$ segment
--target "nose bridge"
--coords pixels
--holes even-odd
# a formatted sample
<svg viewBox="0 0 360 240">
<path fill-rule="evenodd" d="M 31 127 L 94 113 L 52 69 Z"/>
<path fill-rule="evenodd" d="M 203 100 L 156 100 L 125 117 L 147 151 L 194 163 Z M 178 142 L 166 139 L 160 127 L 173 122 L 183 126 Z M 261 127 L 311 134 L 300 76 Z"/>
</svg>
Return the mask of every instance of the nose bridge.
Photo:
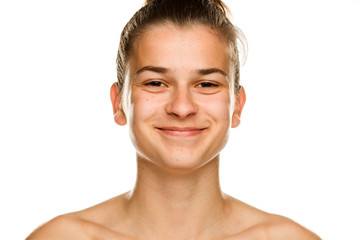
<svg viewBox="0 0 360 240">
<path fill-rule="evenodd" d="M 179 85 L 174 87 L 171 99 L 167 107 L 167 112 L 170 114 L 175 115 L 178 117 L 182 118 L 186 118 L 186 117 L 194 114 L 197 110 L 197 106 L 195 102 L 194 101 L 193 96 L 191 90 L 188 86 L 184 85 Z"/>
</svg>

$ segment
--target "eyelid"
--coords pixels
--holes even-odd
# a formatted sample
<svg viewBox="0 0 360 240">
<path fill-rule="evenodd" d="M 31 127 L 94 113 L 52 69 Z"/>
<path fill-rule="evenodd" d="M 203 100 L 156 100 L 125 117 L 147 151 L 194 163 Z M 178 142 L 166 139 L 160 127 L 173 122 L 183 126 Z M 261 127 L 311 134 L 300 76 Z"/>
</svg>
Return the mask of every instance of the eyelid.
<svg viewBox="0 0 360 240">
<path fill-rule="evenodd" d="M 164 81 L 156 79 L 152 79 L 152 80 L 145 81 L 143 84 L 144 86 L 159 87 L 166 87 L 169 86 L 165 83 L 164 82 Z M 153 83 L 160 83 L 161 85 L 165 85 L 163 86 L 154 86 L 150 85 Z"/>
<path fill-rule="evenodd" d="M 202 84 L 209 84 L 212 86 L 209 86 L 209 88 L 218 87 L 221 85 L 219 82 L 204 80 L 205 81 L 201 81 L 195 84 L 195 88 L 196 87 Z M 204 86 L 203 88 L 205 88 Z"/>
</svg>

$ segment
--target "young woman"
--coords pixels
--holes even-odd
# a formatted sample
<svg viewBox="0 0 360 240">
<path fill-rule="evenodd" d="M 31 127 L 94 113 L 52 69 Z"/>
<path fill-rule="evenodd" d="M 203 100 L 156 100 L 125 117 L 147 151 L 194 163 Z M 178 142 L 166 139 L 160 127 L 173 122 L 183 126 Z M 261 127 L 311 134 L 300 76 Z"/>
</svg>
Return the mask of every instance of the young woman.
<svg viewBox="0 0 360 240">
<path fill-rule="evenodd" d="M 246 98 L 244 88 L 239 85 L 239 52 L 236 40 L 240 40 L 240 53 L 246 58 L 246 40 L 239 30 L 233 26 L 226 15 L 226 6 L 219 0 L 148 0 L 145 6 L 136 13 L 123 30 L 118 53 L 118 82 L 111 86 L 111 96 L 115 122 L 121 125 L 129 125 L 130 135 L 137 152 L 137 180 L 133 190 L 85 210 L 60 216 L 55 218 L 41 227 L 29 236 L 27 240 L 48 239 L 64 239 L 68 240 L 95 239 L 117 240 L 126 239 L 275 239 L 309 240 L 320 239 L 316 235 L 289 219 L 261 211 L 223 193 L 219 185 L 219 155 L 227 141 L 230 127 L 237 127 L 240 123 L 240 117 Z"/>
</svg>

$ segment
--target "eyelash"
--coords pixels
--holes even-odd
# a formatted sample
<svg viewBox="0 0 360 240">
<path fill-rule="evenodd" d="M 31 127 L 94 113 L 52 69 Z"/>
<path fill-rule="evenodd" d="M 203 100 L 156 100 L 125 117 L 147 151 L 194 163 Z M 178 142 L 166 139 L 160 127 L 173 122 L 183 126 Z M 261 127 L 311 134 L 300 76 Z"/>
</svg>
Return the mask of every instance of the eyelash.
<svg viewBox="0 0 360 240">
<path fill-rule="evenodd" d="M 202 82 L 194 86 L 196 87 L 200 85 L 202 85 L 199 87 L 205 88 L 209 88 L 218 87 L 219 85 L 219 84 L 211 82 Z"/>
<path fill-rule="evenodd" d="M 145 86 L 158 87 L 163 87 L 167 85 L 160 81 L 150 81 L 152 82 L 148 82 L 144 84 Z M 164 86 L 161 86 L 162 85 Z"/>
<path fill-rule="evenodd" d="M 204 88 L 214 88 L 219 87 L 219 84 L 211 82 L 201 82 L 197 84 L 196 83 L 195 87 Z M 168 86 L 164 83 L 160 81 L 152 81 L 144 83 L 144 86 L 157 87 L 166 87 Z"/>
</svg>

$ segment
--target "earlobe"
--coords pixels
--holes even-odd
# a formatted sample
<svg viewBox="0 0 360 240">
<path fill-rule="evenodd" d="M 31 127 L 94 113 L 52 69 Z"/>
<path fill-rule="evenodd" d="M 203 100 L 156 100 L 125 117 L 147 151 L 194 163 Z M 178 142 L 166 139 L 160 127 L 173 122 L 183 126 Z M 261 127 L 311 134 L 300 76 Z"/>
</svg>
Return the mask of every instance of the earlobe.
<svg viewBox="0 0 360 240">
<path fill-rule="evenodd" d="M 123 111 L 121 104 L 121 98 L 120 94 L 118 90 L 117 83 L 113 83 L 110 90 L 110 95 L 113 109 L 114 119 L 117 124 L 122 125 L 120 126 L 126 125 L 126 117 Z"/>
<path fill-rule="evenodd" d="M 240 119 L 242 111 L 243 108 L 246 101 L 246 96 L 244 88 L 241 85 L 241 87 L 238 94 L 236 95 L 235 102 L 235 106 L 234 111 L 232 117 L 232 121 L 231 126 L 232 128 L 236 128 L 240 123 Z"/>
</svg>

